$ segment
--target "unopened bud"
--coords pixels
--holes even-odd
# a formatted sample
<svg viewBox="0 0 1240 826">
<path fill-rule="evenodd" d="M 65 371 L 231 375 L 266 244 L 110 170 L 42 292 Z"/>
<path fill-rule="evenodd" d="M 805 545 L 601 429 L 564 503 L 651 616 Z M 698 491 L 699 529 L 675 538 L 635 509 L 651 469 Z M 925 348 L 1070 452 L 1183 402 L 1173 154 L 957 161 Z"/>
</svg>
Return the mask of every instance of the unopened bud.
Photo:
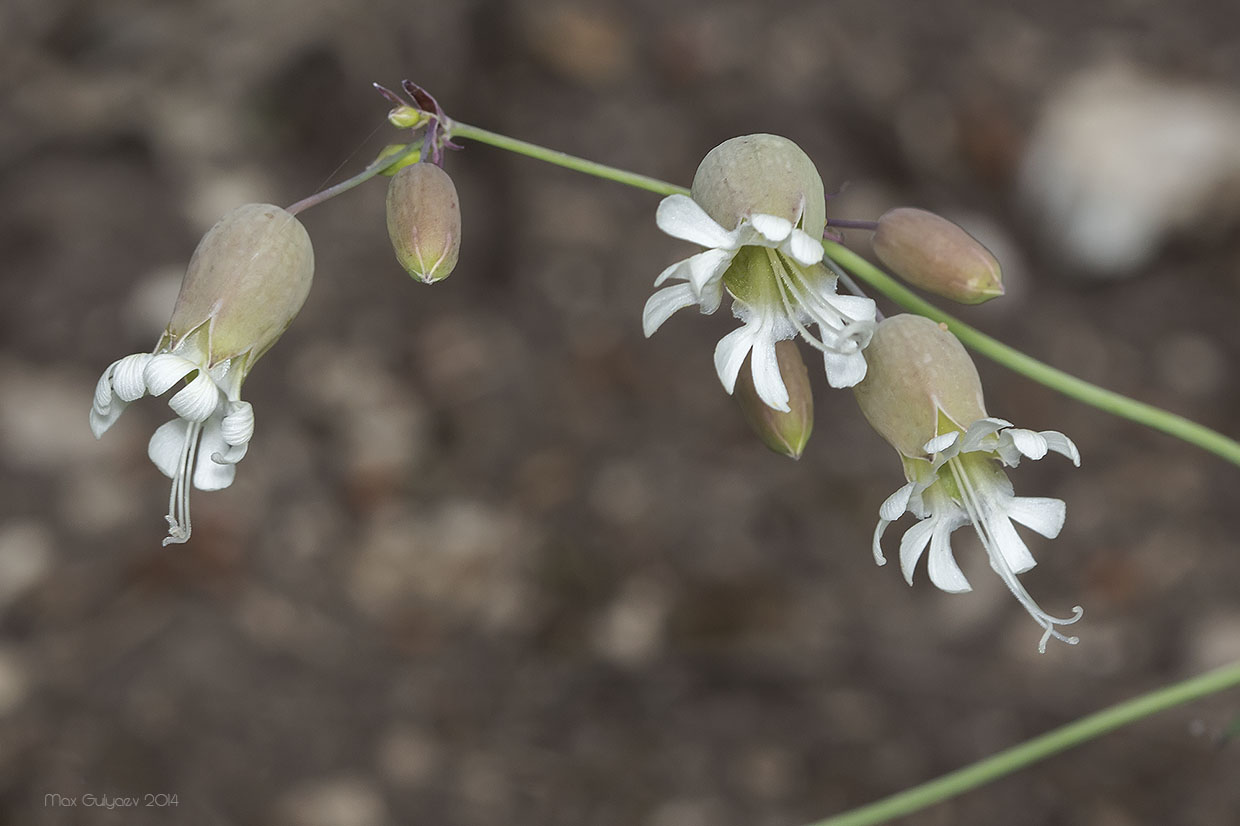
<svg viewBox="0 0 1240 826">
<path fill-rule="evenodd" d="M 944 327 L 923 316 L 902 314 L 885 319 L 879 324 L 865 352 L 868 369 L 865 379 L 853 389 L 862 412 L 873 428 L 905 457 L 925 457 L 924 444 L 949 429 L 963 430 L 986 415 L 980 379 L 971 358 L 957 338 Z"/>
<path fill-rule="evenodd" d="M 778 366 L 789 396 L 789 412 L 773 409 L 758 396 L 748 363 L 741 368 L 733 394 L 747 423 L 763 443 L 775 452 L 794 459 L 799 459 L 812 433 L 813 421 L 813 398 L 807 368 L 794 341 L 785 340 L 776 342 L 775 349 Z"/>
<path fill-rule="evenodd" d="M 461 232 L 461 217 L 456 187 L 446 172 L 434 164 L 418 163 L 400 170 L 390 181 L 387 198 L 387 224 L 390 238 L 398 261 L 408 273 L 426 283 L 432 283 L 448 277 L 458 261 Z"/>
<path fill-rule="evenodd" d="M 826 201 L 822 180 L 812 161 L 798 145 L 784 137 L 768 134 L 756 134 L 730 139 L 711 150 L 698 167 L 691 189 L 692 197 L 714 220 L 727 229 L 733 229 L 744 218 L 753 214 L 774 215 L 800 225 L 804 232 L 816 238 L 822 236 L 826 221 Z"/>
<path fill-rule="evenodd" d="M 937 295 L 967 304 L 977 304 L 1004 294 L 1000 264 L 994 255 L 983 245 L 958 225 L 934 213 L 910 207 L 900 207 L 887 212 L 879 218 L 871 243 L 875 254 L 884 265 L 904 280 Z"/>
<path fill-rule="evenodd" d="M 426 122 L 430 118 L 427 113 L 409 105 L 401 105 L 391 110 L 388 115 L 389 122 L 394 126 L 400 128 L 415 128 Z"/>
<path fill-rule="evenodd" d="M 268 204 L 249 204 L 234 209 L 212 227 L 200 241 L 190 261 L 166 333 L 175 340 L 208 324 L 212 364 L 250 352 L 250 364 L 273 344 L 293 320 L 308 295 L 313 276 L 314 260 L 310 238 L 301 223 L 283 208 Z"/>
<path fill-rule="evenodd" d="M 421 150 L 409 151 L 409 146 L 405 144 L 391 144 L 384 147 L 376 156 L 375 163 L 379 162 L 397 155 L 403 155 L 400 160 L 382 170 L 380 174 L 387 177 L 391 177 L 405 167 L 418 163 L 421 157 Z"/>
</svg>

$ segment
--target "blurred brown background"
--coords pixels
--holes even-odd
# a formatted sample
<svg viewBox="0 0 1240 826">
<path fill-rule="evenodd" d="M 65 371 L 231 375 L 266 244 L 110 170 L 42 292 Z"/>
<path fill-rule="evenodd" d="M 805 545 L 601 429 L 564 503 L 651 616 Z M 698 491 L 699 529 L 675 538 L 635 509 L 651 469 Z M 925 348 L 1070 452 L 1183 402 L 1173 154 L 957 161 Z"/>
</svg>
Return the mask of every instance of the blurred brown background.
<svg viewBox="0 0 1240 826">
<path fill-rule="evenodd" d="M 1240 245 L 1235 230 L 1240 61 L 1233 4 L 1104 0 L 1095 4 L 620 2 L 91 2 L 8 0 L 0 14 L 0 823 L 113 824 L 796 826 L 925 780 L 1120 699 L 1240 656 L 1238 470 L 1203 452 L 1073 403 L 983 362 L 990 411 L 1024 427 L 1068 432 L 1085 457 L 1080 471 L 1054 456 L 1011 473 L 1019 493 L 1065 498 L 1069 522 L 1058 541 L 1029 540 L 1041 565 L 1021 579 L 1049 611 L 1085 606 L 1081 646 L 1036 653 L 1038 632 L 962 531 L 957 545 L 976 592 L 956 597 L 874 565 L 868 547 L 880 502 L 903 481 L 893 452 L 866 428 L 848 395 L 817 382 L 817 432 L 799 464 L 764 451 L 717 384 L 710 353 L 732 320 L 683 312 L 646 342 L 639 315 L 657 272 L 692 250 L 654 228 L 656 197 L 476 145 L 449 157 L 467 222 L 459 270 L 433 289 L 410 282 L 388 250 L 379 182 L 305 213 L 317 255 L 317 285 L 297 322 L 249 378 L 258 431 L 232 489 L 193 496 L 194 536 L 188 546 L 160 548 L 168 483 L 145 458 L 146 439 L 168 415 L 162 400 L 139 403 L 98 443 L 86 425 L 94 382 L 110 361 L 154 344 L 196 238 L 229 208 L 251 200 L 288 204 L 359 168 L 396 135 L 370 82 L 419 81 L 458 119 L 682 183 L 711 146 L 736 134 L 768 130 L 792 137 L 818 161 L 837 216 L 871 218 L 899 203 L 933 208 L 966 224 L 1004 260 L 1009 297 L 961 314 L 1034 356 L 1239 435 Z M 926 812 L 907 824 L 1238 824 L 1240 747 L 1222 736 L 1240 710 L 1235 691 L 1161 716 Z M 46 803 L 50 796 L 177 795 L 176 808 L 69 808 Z"/>
</svg>

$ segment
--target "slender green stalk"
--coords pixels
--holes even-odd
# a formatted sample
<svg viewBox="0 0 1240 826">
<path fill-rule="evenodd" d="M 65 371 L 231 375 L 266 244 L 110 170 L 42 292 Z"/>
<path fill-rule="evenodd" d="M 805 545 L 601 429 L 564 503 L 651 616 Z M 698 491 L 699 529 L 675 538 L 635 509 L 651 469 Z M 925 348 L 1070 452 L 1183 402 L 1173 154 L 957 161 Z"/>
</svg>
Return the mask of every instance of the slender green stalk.
<svg viewBox="0 0 1240 826">
<path fill-rule="evenodd" d="M 1224 667 L 1146 694 L 1085 717 L 1014 747 L 997 753 L 976 763 L 878 801 L 815 823 L 809 826 L 868 826 L 881 823 L 922 809 L 974 788 L 1104 734 L 1159 712 L 1229 688 L 1240 685 L 1240 661 Z"/>
<path fill-rule="evenodd" d="M 865 259 L 838 243 L 828 241 L 823 243 L 827 253 L 834 261 L 893 301 L 907 309 L 945 324 L 967 346 L 1006 367 L 1065 395 L 1113 414 L 1161 431 L 1202 448 L 1236 465 L 1240 465 L 1240 443 L 1218 432 L 1180 416 L 1100 387 L 1045 364 L 961 322 L 920 297 Z"/>
<path fill-rule="evenodd" d="M 422 141 L 413 141 L 402 150 L 376 159 L 360 172 L 352 177 L 290 205 L 286 211 L 294 215 L 306 209 L 321 203 L 345 192 L 367 181 L 420 150 Z"/>
<path fill-rule="evenodd" d="M 466 124 L 453 121 L 450 127 L 450 137 L 470 139 L 502 149 L 590 175 L 663 195 L 688 194 L 690 190 L 658 179 L 601 164 Z"/>
</svg>

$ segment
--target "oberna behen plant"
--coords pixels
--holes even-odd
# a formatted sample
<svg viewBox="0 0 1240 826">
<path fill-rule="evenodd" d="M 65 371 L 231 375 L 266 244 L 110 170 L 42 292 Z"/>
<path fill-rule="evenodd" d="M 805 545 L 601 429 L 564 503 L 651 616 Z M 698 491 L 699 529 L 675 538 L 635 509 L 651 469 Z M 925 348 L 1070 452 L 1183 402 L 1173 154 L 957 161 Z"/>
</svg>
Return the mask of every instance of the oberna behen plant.
<svg viewBox="0 0 1240 826">
<path fill-rule="evenodd" d="M 1023 430 L 986 413 L 980 379 L 971 358 L 957 339 L 945 329 L 923 316 L 901 314 L 881 321 L 866 352 L 870 367 L 867 377 L 853 389 L 865 419 L 900 455 L 907 482 L 882 504 L 872 550 L 879 566 L 886 563 L 880 542 L 887 527 L 907 512 L 921 520 L 904 533 L 899 549 L 901 570 L 911 586 L 915 567 L 929 546 L 927 568 L 932 584 L 951 594 L 972 590 L 954 559 L 950 536 L 958 527 L 971 526 L 979 538 L 993 570 L 1044 631 L 1038 650 L 1044 653 L 1051 636 L 1072 645 L 1080 640 L 1064 635 L 1057 627 L 1077 622 L 1084 612 L 1078 605 L 1070 618 L 1057 618 L 1040 608 L 1016 577 L 1036 566 L 1034 558 L 1012 524 L 1017 522 L 1050 539 L 1058 535 L 1065 521 L 1065 503 L 1059 499 L 1016 496 L 1003 468 L 1017 466 L 1023 457 L 1038 461 L 1050 451 L 1061 453 L 1079 467 L 1080 456 L 1073 442 L 1060 432 Z"/>
<path fill-rule="evenodd" d="M 727 293 L 742 324 L 715 347 L 716 371 L 756 434 L 777 453 L 800 457 L 813 425 L 813 394 L 796 339 L 820 351 L 829 385 L 853 388 L 863 414 L 900 455 L 907 482 L 882 504 L 871 550 L 883 565 L 882 536 L 906 511 L 919 519 L 900 540 L 900 565 L 908 582 L 923 555 L 933 584 L 952 593 L 970 590 L 949 543 L 952 532 L 967 525 L 977 532 L 993 569 L 1044 631 L 1039 650 L 1053 637 L 1074 644 L 1060 629 L 1081 619 L 1079 605 L 1067 619 L 1049 615 L 1034 602 L 1016 577 L 1036 564 L 1012 522 L 1053 538 L 1063 526 L 1066 506 L 1058 499 L 1016 496 L 1004 470 L 1054 450 L 1079 464 L 1077 449 L 1063 433 L 1023 430 L 987 414 L 976 369 L 961 343 L 1062 394 L 1193 443 L 1240 466 L 1240 442 L 1185 419 L 1082 381 L 1002 344 L 946 314 L 840 243 L 833 229 L 869 229 L 878 260 L 913 285 L 953 300 L 974 304 L 1003 294 L 998 260 L 961 228 L 923 209 L 896 208 L 874 222 L 827 218 L 823 182 L 809 158 L 790 140 L 765 133 L 731 139 L 707 153 L 690 189 L 539 146 L 449 119 L 427 90 L 405 80 L 401 94 L 375 86 L 393 105 L 388 122 L 411 133 L 408 142 L 386 147 L 359 173 L 286 208 L 256 203 L 237 208 L 208 232 L 193 255 L 168 327 L 153 352 L 127 356 L 109 365 L 97 385 L 89 423 L 100 437 L 133 400 L 179 388 L 168 402 L 178 418 L 157 429 L 147 451 L 158 468 L 172 479 L 166 545 L 190 538 L 189 488 L 227 488 L 254 432 L 254 410 L 240 398 L 241 385 L 259 357 L 273 344 L 301 308 L 313 278 L 313 250 L 296 214 L 381 175 L 389 176 L 388 227 L 399 263 L 416 278 L 431 284 L 451 273 L 459 252 L 460 218 L 455 188 L 441 166 L 455 139 L 471 140 L 665 196 L 655 216 L 661 230 L 707 249 L 663 270 L 642 315 L 647 337 L 677 311 L 695 304 L 703 314 L 715 313 Z M 902 793 L 820 822 L 817 826 L 866 826 L 912 812 L 1154 712 L 1240 683 L 1240 662 L 1091 716 Z M 853 277 L 919 316 L 899 315 L 876 324 L 876 304 L 860 292 Z M 842 281 L 854 295 L 837 293 Z"/>
<path fill-rule="evenodd" d="M 876 305 L 868 298 L 837 294 L 837 276 L 823 266 L 822 236 L 826 226 L 826 200 L 821 178 L 807 155 L 792 141 L 775 135 L 759 134 L 730 139 L 711 150 L 698 167 L 690 195 L 673 194 L 664 199 L 656 211 L 656 225 L 669 235 L 704 246 L 708 249 L 667 267 L 655 280 L 656 287 L 673 280 L 686 282 L 662 288 L 650 296 L 643 313 L 644 332 L 649 337 L 676 311 L 696 304 L 704 315 L 717 311 L 725 289 L 733 299 L 732 312 L 744 325 L 719 341 L 714 357 L 717 374 L 727 393 L 732 394 L 742 365 L 749 356 L 754 386 L 761 400 L 776 411 L 790 411 L 788 392 L 778 367 L 775 343 L 798 337 L 822 352 L 825 372 L 831 387 L 850 387 L 865 377 L 866 365 L 862 352 L 874 328 Z M 817 325 L 817 335 L 807 327 Z"/>
<path fill-rule="evenodd" d="M 149 443 L 148 455 L 159 470 L 172 479 L 167 520 L 170 531 L 163 544 L 186 542 L 191 536 L 190 485 L 204 491 L 229 487 L 255 429 L 251 403 L 240 400 L 241 385 L 259 358 L 272 346 L 298 313 L 310 289 L 314 266 L 311 242 L 301 222 L 282 208 L 267 204 L 249 204 L 233 210 L 208 231 L 193 253 L 169 322 L 153 352 L 130 355 L 111 363 L 97 383 L 89 424 L 97 439 L 113 425 L 128 404 L 147 394 L 158 397 L 181 382 L 185 383 L 168 401 L 177 418 L 157 428 Z"/>
</svg>

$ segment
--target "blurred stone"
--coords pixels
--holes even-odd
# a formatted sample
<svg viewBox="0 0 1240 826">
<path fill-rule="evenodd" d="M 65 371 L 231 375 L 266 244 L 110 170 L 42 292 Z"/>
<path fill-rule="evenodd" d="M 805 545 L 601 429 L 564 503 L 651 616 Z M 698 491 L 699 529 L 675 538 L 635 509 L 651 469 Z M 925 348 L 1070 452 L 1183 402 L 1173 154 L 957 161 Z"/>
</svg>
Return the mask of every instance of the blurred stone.
<svg viewBox="0 0 1240 826">
<path fill-rule="evenodd" d="M 618 595 L 604 613 L 594 633 L 595 645 L 602 654 L 619 663 L 627 665 L 637 665 L 652 659 L 661 650 L 671 600 L 664 584 L 654 578 L 634 577 L 626 582 Z"/>
<path fill-rule="evenodd" d="M 97 375 L 91 379 L 0 357 L 0 444 L 7 462 L 25 469 L 50 473 L 65 465 L 116 452 L 94 438 L 87 421 Z M 100 363 L 100 373 L 107 364 Z"/>
<path fill-rule="evenodd" d="M 116 483 L 115 467 L 110 469 L 104 463 L 77 466 L 64 476 L 59 493 L 58 507 L 63 523 L 82 534 L 96 534 L 136 522 L 150 512 L 150 505 L 134 489 Z"/>
<path fill-rule="evenodd" d="M 364 778 L 352 776 L 340 776 L 305 783 L 285 793 L 277 805 L 279 813 L 278 822 L 290 826 L 383 826 L 391 822 L 381 791 L 374 783 Z"/>
<path fill-rule="evenodd" d="M 1020 179 L 1021 197 L 1040 221 L 1047 241 L 1072 263 L 1100 278 L 1121 278 L 1150 261 L 1166 239 L 1198 224 L 1233 224 L 1240 215 L 1240 96 L 1234 90 L 1179 83 L 1149 76 L 1123 65 L 1094 68 L 1079 74 L 1049 100 L 1029 144 Z"/>
<path fill-rule="evenodd" d="M 1240 613 L 1212 613 L 1205 616 L 1195 619 L 1186 632 L 1189 668 L 1193 672 L 1198 672 L 1219 667 L 1232 662 L 1240 661 Z"/>
<path fill-rule="evenodd" d="M 26 591 L 40 583 L 47 575 L 52 565 L 54 534 L 44 523 L 33 520 L 13 520 L 0 526 L 0 611 Z"/>
<path fill-rule="evenodd" d="M 590 490 L 590 504 L 597 514 L 611 521 L 622 524 L 630 524 L 639 520 L 649 507 L 648 482 L 639 465 L 631 462 L 618 461 L 605 465 L 598 473 Z"/>
</svg>

